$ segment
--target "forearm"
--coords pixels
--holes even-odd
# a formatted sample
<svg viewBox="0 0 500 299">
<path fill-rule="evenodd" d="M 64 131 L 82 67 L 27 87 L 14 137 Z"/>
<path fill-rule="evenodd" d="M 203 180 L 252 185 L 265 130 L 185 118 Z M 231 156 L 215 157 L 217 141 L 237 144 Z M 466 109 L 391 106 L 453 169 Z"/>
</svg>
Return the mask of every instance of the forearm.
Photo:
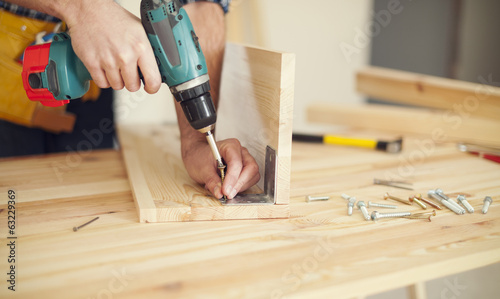
<svg viewBox="0 0 500 299">
<path fill-rule="evenodd" d="M 207 2 L 195 2 L 184 6 L 185 9 L 189 16 L 200 42 L 202 50 L 206 59 L 211 89 L 211 95 L 215 105 L 217 108 L 219 97 L 220 81 L 225 44 L 225 33 L 224 14 L 222 9 L 218 4 Z M 200 133 L 192 128 L 186 119 L 180 105 L 176 102 L 176 111 L 181 135 L 182 145 L 182 152 L 184 156 L 193 143 L 200 142 L 205 142 L 204 134 Z"/>
</svg>

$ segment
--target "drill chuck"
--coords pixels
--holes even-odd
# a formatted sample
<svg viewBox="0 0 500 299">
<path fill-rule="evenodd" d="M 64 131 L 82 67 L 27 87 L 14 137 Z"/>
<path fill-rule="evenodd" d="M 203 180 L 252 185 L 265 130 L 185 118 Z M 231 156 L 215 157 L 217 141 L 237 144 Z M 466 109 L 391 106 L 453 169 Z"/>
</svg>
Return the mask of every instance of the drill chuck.
<svg viewBox="0 0 500 299">
<path fill-rule="evenodd" d="M 216 121 L 216 114 L 214 105 L 210 93 L 210 85 L 208 75 L 205 74 L 187 82 L 171 87 L 170 89 L 174 97 L 180 104 L 187 119 L 192 127 L 200 132 L 205 133 L 209 130 L 211 130 Z"/>
<path fill-rule="evenodd" d="M 203 94 L 191 99 L 181 101 L 180 103 L 184 113 L 191 126 L 195 129 L 203 133 L 212 129 L 216 121 L 216 114 L 212 99 L 210 93 L 205 93 Z"/>
</svg>

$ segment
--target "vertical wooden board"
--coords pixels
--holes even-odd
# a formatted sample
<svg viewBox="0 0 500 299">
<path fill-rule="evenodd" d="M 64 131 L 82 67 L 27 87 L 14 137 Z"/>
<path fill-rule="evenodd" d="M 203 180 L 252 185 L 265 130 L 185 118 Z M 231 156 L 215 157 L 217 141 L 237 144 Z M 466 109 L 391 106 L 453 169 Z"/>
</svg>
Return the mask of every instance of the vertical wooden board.
<svg viewBox="0 0 500 299">
<path fill-rule="evenodd" d="M 263 189 L 265 151 L 267 144 L 276 150 L 278 167 L 275 204 L 289 204 L 291 152 L 291 144 L 294 86 L 295 54 L 278 52 L 228 43 L 226 50 L 222 77 L 221 96 L 218 111 L 218 116 L 216 132 L 217 140 L 229 138 L 237 138 L 249 151 L 256 159 L 262 176 L 257 186 Z"/>
</svg>

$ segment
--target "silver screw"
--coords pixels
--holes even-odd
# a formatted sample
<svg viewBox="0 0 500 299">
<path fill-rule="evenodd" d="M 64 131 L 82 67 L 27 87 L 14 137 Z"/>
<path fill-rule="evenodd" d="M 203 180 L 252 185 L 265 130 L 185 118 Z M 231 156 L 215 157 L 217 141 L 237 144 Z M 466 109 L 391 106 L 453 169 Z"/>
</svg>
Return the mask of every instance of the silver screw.
<svg viewBox="0 0 500 299">
<path fill-rule="evenodd" d="M 392 209 L 396 209 L 397 207 L 396 205 L 382 204 L 378 203 L 374 203 L 370 201 L 368 201 L 368 206 L 369 208 L 374 207 L 388 208 Z"/>
<path fill-rule="evenodd" d="M 451 200 L 448 196 L 444 194 L 443 190 L 439 188 L 438 187 L 435 191 L 438 196 L 439 196 L 445 200 L 446 200 L 451 204 L 461 211 L 463 210 L 463 214 L 465 214 L 465 210 L 457 203 Z"/>
<path fill-rule="evenodd" d="M 488 212 L 489 207 L 492 202 L 492 200 L 490 196 L 486 196 L 483 201 L 484 205 L 483 203 L 482 213 L 485 214 Z"/>
<path fill-rule="evenodd" d="M 436 190 L 435 188 L 435 193 L 439 196 L 446 200 L 450 199 L 449 198 L 448 196 L 444 194 L 443 190 L 439 188 L 437 188 Z"/>
<path fill-rule="evenodd" d="M 341 196 L 343 199 L 344 199 L 348 200 L 352 197 L 344 193 L 342 193 Z"/>
<path fill-rule="evenodd" d="M 376 221 L 382 218 L 391 218 L 406 217 L 411 216 L 411 212 L 406 212 L 388 213 L 380 213 L 376 211 L 373 211 L 371 215 L 371 219 L 374 221 Z"/>
<path fill-rule="evenodd" d="M 474 209 L 466 199 L 465 195 L 458 195 L 457 197 L 457 201 L 461 203 L 466 209 L 469 213 L 474 213 Z"/>
<path fill-rule="evenodd" d="M 366 221 L 370 220 L 370 215 L 369 215 L 365 205 L 364 201 L 358 201 L 357 205 L 358 209 L 360 209 Z"/>
<path fill-rule="evenodd" d="M 464 209 L 460 207 L 458 208 L 450 203 L 450 201 L 446 200 L 440 196 L 433 190 L 429 190 L 428 192 L 428 196 L 433 198 L 437 200 L 447 207 L 449 209 L 459 215 L 464 214 L 465 214 L 465 210 Z"/>
<path fill-rule="evenodd" d="M 306 198 L 306 202 L 317 201 L 324 201 L 329 200 L 330 197 L 328 196 L 307 196 Z"/>
<path fill-rule="evenodd" d="M 353 211 L 354 203 L 356 202 L 356 198 L 354 197 L 350 197 L 348 203 L 348 215 L 351 216 Z"/>
</svg>

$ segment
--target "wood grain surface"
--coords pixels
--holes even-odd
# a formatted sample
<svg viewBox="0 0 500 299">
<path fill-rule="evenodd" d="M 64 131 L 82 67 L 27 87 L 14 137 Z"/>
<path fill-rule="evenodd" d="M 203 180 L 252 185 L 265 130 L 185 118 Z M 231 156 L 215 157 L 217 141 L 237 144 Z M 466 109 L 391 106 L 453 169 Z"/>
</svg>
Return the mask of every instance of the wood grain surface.
<svg viewBox="0 0 500 299">
<path fill-rule="evenodd" d="M 121 152 L 111 151 L 93 151 L 58 178 L 51 165 L 65 162 L 67 154 L 0 160 L 0 268 L 5 274 L 7 267 L 7 190 L 14 189 L 17 193 L 16 215 L 17 257 L 16 293 L 7 290 L 5 275 L 0 285 L 0 298 L 321 298 L 349 298 L 363 296 L 500 262 L 500 165 L 456 150 L 454 144 L 434 144 L 424 139 L 407 137 L 401 154 L 393 155 L 364 149 L 300 143 L 293 143 L 290 199 L 291 219 L 182 222 L 139 224 L 131 192 L 125 184 L 119 189 L 119 181 L 126 180 L 126 171 L 121 159 Z M 448 210 L 442 210 L 429 222 L 418 220 L 390 219 L 377 222 L 365 221 L 357 208 L 352 216 L 346 216 L 346 201 L 340 198 L 341 192 L 356 196 L 359 200 L 383 202 L 382 195 L 387 191 L 401 197 L 438 187 L 449 193 L 466 193 L 476 212 L 459 216 Z M 374 178 L 403 179 L 413 183 L 414 192 L 371 184 Z M 330 195 L 330 201 L 306 203 L 303 198 L 308 195 Z M 493 203 L 486 215 L 479 212 L 485 195 L 493 197 Z M 76 232 L 71 229 L 97 216 L 98 220 Z M 420 210 L 417 206 L 400 206 L 398 210 Z M 34 190 L 49 189 L 51 194 L 40 195 Z M 68 194 L 67 188 L 73 188 L 74 195 Z"/>
<path fill-rule="evenodd" d="M 285 218 L 289 216 L 289 205 L 251 205 L 243 206 L 223 205 L 206 190 L 190 178 L 184 167 L 180 152 L 180 139 L 177 126 L 147 125 L 120 125 L 118 131 L 121 147 L 139 217 L 140 222 L 192 221 L 201 220 L 245 219 L 266 218 Z"/>
</svg>

